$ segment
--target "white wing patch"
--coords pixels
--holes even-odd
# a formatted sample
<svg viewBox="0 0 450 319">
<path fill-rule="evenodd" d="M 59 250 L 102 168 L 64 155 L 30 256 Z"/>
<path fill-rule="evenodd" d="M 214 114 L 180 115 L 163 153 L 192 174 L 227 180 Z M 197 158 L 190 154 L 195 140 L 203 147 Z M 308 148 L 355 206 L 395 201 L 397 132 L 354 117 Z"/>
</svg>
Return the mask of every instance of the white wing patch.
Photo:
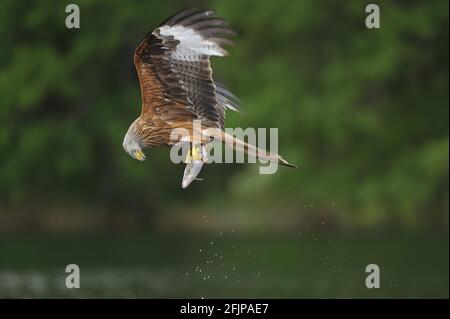
<svg viewBox="0 0 450 319">
<path fill-rule="evenodd" d="M 166 36 L 172 36 L 180 42 L 173 53 L 173 58 L 185 61 L 200 61 L 200 55 L 217 56 L 223 56 L 227 55 L 227 51 L 222 48 L 215 42 L 204 38 L 196 31 L 190 28 L 179 25 L 170 26 L 164 25 L 158 29 L 161 35 Z"/>
</svg>

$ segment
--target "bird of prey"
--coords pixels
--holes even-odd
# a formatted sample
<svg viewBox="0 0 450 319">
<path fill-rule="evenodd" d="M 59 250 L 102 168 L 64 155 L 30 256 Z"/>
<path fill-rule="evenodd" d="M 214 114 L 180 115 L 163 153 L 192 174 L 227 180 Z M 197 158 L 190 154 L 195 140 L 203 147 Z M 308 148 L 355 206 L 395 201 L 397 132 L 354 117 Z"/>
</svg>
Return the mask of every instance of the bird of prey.
<svg viewBox="0 0 450 319">
<path fill-rule="evenodd" d="M 206 160 L 206 146 L 214 139 L 221 141 L 235 150 L 257 157 L 287 166 L 293 166 L 277 154 L 272 154 L 242 141 L 231 135 L 224 132 L 225 110 L 238 111 L 238 99 L 221 85 L 213 80 L 210 60 L 211 56 L 225 56 L 229 53 L 222 47 L 234 43 L 228 38 L 236 33 L 229 29 L 227 20 L 216 17 L 214 10 L 204 10 L 188 9 L 170 17 L 142 39 L 134 53 L 134 62 L 140 84 L 142 103 L 141 115 L 131 124 L 123 140 L 123 147 L 130 156 L 140 161 L 145 160 L 144 148 L 167 145 L 172 146 L 180 142 L 189 143 L 189 151 L 185 160 L 186 166 L 181 187 L 186 188 L 197 176 Z M 177 141 L 171 140 L 171 132 L 178 128 L 186 129 L 189 134 Z M 194 132 L 193 120 L 200 121 L 200 132 Z M 199 141 L 193 140 L 193 136 L 198 133 L 200 137 Z"/>
</svg>

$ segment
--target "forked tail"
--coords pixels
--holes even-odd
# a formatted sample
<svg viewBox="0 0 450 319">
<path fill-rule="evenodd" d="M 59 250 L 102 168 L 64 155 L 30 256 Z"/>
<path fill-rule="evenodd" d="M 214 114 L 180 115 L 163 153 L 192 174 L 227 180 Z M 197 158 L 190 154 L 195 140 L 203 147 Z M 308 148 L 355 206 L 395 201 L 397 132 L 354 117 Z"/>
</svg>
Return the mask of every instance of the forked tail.
<svg viewBox="0 0 450 319">
<path fill-rule="evenodd" d="M 262 159 L 288 167 L 297 168 L 295 165 L 291 164 L 280 156 L 281 155 L 271 153 L 267 151 L 247 143 L 225 132 L 217 130 L 213 130 L 216 131 L 212 134 L 216 138 L 220 140 L 228 146 L 236 151 L 240 152 Z"/>
</svg>

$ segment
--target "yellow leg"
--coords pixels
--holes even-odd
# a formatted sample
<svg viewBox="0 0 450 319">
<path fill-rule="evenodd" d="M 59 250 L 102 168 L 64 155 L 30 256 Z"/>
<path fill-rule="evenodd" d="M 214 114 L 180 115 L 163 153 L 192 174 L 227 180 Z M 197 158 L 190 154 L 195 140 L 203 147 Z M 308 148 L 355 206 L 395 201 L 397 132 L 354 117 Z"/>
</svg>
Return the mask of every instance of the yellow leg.
<svg viewBox="0 0 450 319">
<path fill-rule="evenodd" d="M 203 158 L 202 154 L 201 145 L 192 145 L 189 149 L 188 153 L 184 162 L 187 163 L 191 163 L 194 161 L 201 161 Z"/>
<path fill-rule="evenodd" d="M 192 145 L 191 155 L 192 159 L 192 160 L 197 161 L 201 161 L 202 159 L 201 145 Z"/>
<path fill-rule="evenodd" d="M 188 152 L 184 161 L 185 164 L 190 163 L 192 162 L 191 149 L 189 148 Z"/>
</svg>

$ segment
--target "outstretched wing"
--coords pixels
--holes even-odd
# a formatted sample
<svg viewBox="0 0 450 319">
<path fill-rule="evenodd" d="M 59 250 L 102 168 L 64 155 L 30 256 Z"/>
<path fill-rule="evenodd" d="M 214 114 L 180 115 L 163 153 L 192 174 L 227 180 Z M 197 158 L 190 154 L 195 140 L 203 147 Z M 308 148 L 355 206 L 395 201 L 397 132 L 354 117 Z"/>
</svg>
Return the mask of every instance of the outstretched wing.
<svg viewBox="0 0 450 319">
<path fill-rule="evenodd" d="M 225 20 L 213 17 L 216 13 L 212 10 L 196 11 L 194 8 L 173 15 L 142 40 L 135 51 L 134 60 L 140 82 L 142 97 L 142 116 L 146 118 L 158 118 L 170 120 L 182 117 L 186 119 L 199 119 L 207 126 L 224 128 L 225 109 L 237 110 L 237 99 L 222 86 L 216 85 L 212 77 L 212 72 L 209 59 L 210 56 L 224 56 L 228 54 L 221 45 L 232 44 L 227 36 L 236 34 L 227 28 L 228 24 Z"/>
</svg>

